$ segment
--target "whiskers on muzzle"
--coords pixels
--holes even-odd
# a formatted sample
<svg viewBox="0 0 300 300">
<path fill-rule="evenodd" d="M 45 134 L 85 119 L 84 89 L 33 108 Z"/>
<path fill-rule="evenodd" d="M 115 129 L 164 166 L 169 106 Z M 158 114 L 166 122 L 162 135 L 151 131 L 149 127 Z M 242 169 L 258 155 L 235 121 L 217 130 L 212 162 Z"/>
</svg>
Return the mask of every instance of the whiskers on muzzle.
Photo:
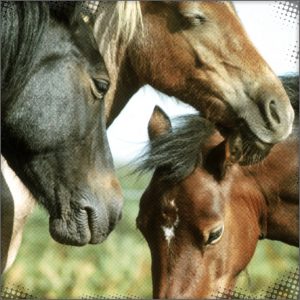
<svg viewBox="0 0 300 300">
<path fill-rule="evenodd" d="M 269 144 L 265 143 L 260 140 L 249 130 L 245 130 L 241 129 L 242 145 L 242 159 L 238 162 L 242 165 L 250 165 L 255 164 L 261 161 L 268 155 L 270 151 L 273 146 L 273 144 Z"/>
</svg>

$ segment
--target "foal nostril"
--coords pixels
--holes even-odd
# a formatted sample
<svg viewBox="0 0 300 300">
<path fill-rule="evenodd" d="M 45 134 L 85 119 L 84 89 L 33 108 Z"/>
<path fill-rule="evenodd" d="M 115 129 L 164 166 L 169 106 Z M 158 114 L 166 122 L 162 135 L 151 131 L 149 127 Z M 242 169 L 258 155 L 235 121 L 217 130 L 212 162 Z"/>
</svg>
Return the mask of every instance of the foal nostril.
<svg viewBox="0 0 300 300">
<path fill-rule="evenodd" d="M 269 104 L 270 117 L 271 116 L 273 120 L 274 121 L 279 124 L 280 124 L 280 118 L 277 111 L 277 106 L 275 100 L 271 100 Z"/>
</svg>

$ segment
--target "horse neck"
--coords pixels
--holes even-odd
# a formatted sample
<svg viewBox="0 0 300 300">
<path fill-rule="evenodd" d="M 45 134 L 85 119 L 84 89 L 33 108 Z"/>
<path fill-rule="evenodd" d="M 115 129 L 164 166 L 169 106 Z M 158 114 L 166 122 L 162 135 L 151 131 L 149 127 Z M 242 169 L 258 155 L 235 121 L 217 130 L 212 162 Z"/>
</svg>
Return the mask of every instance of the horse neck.
<svg viewBox="0 0 300 300">
<path fill-rule="evenodd" d="M 120 113 L 130 99 L 142 86 L 139 81 L 137 76 L 131 66 L 130 62 L 127 58 L 126 54 L 119 56 L 122 57 L 122 61 L 119 65 L 117 64 L 115 69 L 114 76 L 112 81 L 112 85 L 106 99 L 108 105 L 106 109 L 107 126 L 111 125 L 114 120 Z"/>
<path fill-rule="evenodd" d="M 298 247 L 299 239 L 299 221 L 298 212 L 299 208 L 298 189 L 298 141 L 294 139 L 286 141 L 275 146 L 270 154 L 260 163 L 256 165 L 242 168 L 248 177 L 255 181 L 257 188 L 263 196 L 267 208 L 266 227 L 266 237 L 270 239 L 278 240 Z"/>
<path fill-rule="evenodd" d="M 118 24 L 117 16 L 115 13 L 117 2 L 112 1 L 110 2 L 106 2 L 98 16 L 94 27 L 94 31 L 99 49 L 103 57 L 108 70 L 111 84 L 105 99 L 106 103 L 106 111 L 107 125 L 109 126 L 118 115 L 132 96 L 137 92 L 141 85 L 131 65 L 127 52 L 127 48 L 128 42 L 117 36 L 117 28 L 116 24 Z"/>
<path fill-rule="evenodd" d="M 267 204 L 266 199 L 263 193 L 258 185 L 256 180 L 253 176 L 249 176 L 249 175 L 246 169 L 238 165 L 232 167 L 231 173 L 227 175 L 227 180 L 231 180 L 230 185 L 230 203 L 229 207 L 235 221 L 240 222 L 237 220 L 243 219 L 247 224 L 249 232 L 257 232 L 257 239 L 261 234 L 265 235 L 266 230 L 267 218 Z"/>
</svg>

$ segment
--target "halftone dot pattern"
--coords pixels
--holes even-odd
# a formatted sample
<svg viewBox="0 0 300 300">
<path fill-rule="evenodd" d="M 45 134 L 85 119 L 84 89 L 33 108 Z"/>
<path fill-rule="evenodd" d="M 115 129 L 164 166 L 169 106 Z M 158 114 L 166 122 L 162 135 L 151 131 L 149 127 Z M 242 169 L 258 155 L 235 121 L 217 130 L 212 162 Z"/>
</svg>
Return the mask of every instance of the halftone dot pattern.
<svg viewBox="0 0 300 300">
<path fill-rule="evenodd" d="M 299 24 L 299 5 L 298 1 L 276 1 L 273 5 L 273 7 L 275 11 L 275 13 L 280 20 L 283 21 L 283 24 Z"/>
<path fill-rule="evenodd" d="M 299 26 L 299 5 L 298 1 L 276 1 L 273 5 L 273 9 L 274 13 L 278 20 L 283 26 L 287 27 L 292 30 L 296 29 L 294 25 Z M 298 39 L 295 43 L 295 44 L 288 45 L 286 54 L 287 58 L 291 63 L 298 64 L 299 58 L 299 50 Z"/>
<path fill-rule="evenodd" d="M 249 295 L 249 291 L 238 289 L 233 290 L 227 289 L 223 289 L 216 292 L 211 296 L 217 299 L 288 299 L 295 300 L 299 299 L 299 268 L 297 267 L 294 271 L 290 271 L 284 276 L 277 280 L 272 286 L 268 287 L 266 291 L 262 291 L 258 296 Z"/>
<path fill-rule="evenodd" d="M 299 269 L 298 267 L 295 271 L 287 273 L 286 275 L 281 278 L 277 280 L 273 286 L 269 287 L 265 295 L 267 297 L 265 298 L 274 299 L 286 299 L 297 300 L 299 297 Z"/>
<path fill-rule="evenodd" d="M 90 296 L 91 295 L 85 295 L 81 298 L 79 299 L 106 299 L 104 300 L 113 299 L 141 299 L 141 298 L 134 296 L 130 295 L 124 296 L 125 295 L 113 294 L 115 295 L 102 296 L 98 295 L 94 295 Z"/>
<path fill-rule="evenodd" d="M 29 290 L 25 289 L 24 287 L 18 286 L 10 286 L 2 287 L 1 285 L 0 298 L 3 299 L 37 299 L 37 297 L 34 297 Z"/>
<path fill-rule="evenodd" d="M 288 48 L 288 54 L 287 54 L 289 61 L 293 63 L 297 63 L 299 59 L 299 46 L 297 42 L 296 44 L 292 45 Z"/>
<path fill-rule="evenodd" d="M 255 300 L 257 299 L 261 299 L 263 298 L 252 296 L 254 295 L 248 295 L 248 293 L 246 291 L 240 290 L 223 289 L 213 294 L 212 297 L 214 299 L 251 299 Z"/>
</svg>

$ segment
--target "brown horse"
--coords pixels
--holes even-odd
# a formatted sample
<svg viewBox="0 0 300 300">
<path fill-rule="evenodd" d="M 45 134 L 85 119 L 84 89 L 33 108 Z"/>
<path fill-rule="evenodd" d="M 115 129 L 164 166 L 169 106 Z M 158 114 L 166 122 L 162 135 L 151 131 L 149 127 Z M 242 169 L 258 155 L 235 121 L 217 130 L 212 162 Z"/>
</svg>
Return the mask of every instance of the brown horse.
<svg viewBox="0 0 300 300">
<path fill-rule="evenodd" d="M 137 225 L 149 244 L 152 258 L 153 298 L 211 298 L 215 292 L 224 288 L 233 288 L 240 272 L 245 269 L 254 253 L 258 240 L 264 238 L 281 241 L 298 247 L 299 226 L 298 209 L 298 141 L 294 137 L 275 145 L 271 152 L 261 163 L 246 167 L 231 163 L 227 150 L 227 143 L 208 121 L 192 114 L 184 118 L 184 126 L 172 131 L 170 120 L 160 109 L 156 107 L 149 123 L 149 134 L 151 141 L 150 157 L 144 161 L 143 168 L 149 169 L 155 166 L 156 170 L 150 183 L 141 200 Z"/>
<path fill-rule="evenodd" d="M 203 116 L 218 126 L 224 135 L 240 138 L 243 142 L 243 147 L 248 149 L 249 155 L 243 156 L 246 163 L 254 152 L 258 161 L 267 153 L 272 145 L 286 138 L 291 132 L 294 114 L 288 98 L 279 80 L 254 47 L 243 28 L 231 2 L 227 1 L 192 1 L 188 2 L 176 1 L 144 1 L 138 2 L 128 1 L 102 2 L 97 16 L 94 28 L 95 35 L 107 66 L 112 83 L 106 99 L 106 112 L 108 126 L 112 123 L 133 94 L 143 85 L 148 84 L 195 107 Z"/>
</svg>

